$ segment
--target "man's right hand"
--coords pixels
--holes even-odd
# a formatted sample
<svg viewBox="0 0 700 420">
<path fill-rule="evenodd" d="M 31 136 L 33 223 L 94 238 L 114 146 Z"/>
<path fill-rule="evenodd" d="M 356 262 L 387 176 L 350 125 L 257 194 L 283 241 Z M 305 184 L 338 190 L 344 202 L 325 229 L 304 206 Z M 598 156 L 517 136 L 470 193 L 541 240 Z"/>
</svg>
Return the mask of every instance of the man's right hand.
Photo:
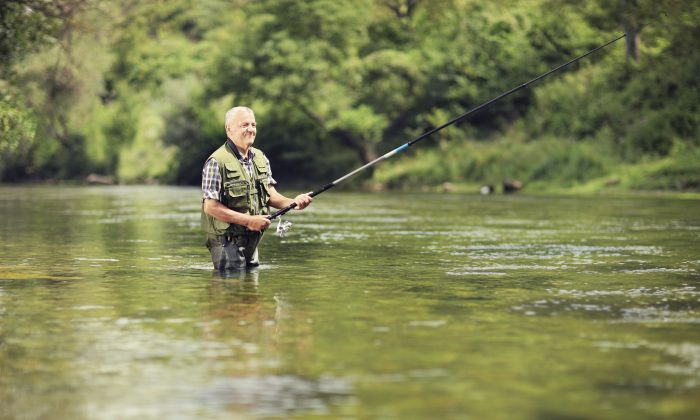
<svg viewBox="0 0 700 420">
<path fill-rule="evenodd" d="M 255 215 L 253 216 L 249 216 L 248 223 L 247 221 L 246 226 L 249 230 L 256 231 L 263 231 L 271 224 L 271 220 L 269 220 L 266 216 L 260 215 Z"/>
</svg>

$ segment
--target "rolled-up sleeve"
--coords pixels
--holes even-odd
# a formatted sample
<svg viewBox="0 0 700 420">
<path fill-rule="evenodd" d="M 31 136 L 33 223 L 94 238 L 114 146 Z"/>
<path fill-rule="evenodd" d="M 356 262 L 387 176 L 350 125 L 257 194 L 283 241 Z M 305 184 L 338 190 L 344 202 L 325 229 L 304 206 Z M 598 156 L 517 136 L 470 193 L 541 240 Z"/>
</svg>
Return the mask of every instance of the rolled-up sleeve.
<svg viewBox="0 0 700 420">
<path fill-rule="evenodd" d="M 221 177 L 218 162 L 213 158 L 209 158 L 205 164 L 202 173 L 202 187 L 203 199 L 214 199 L 220 202 Z"/>
</svg>

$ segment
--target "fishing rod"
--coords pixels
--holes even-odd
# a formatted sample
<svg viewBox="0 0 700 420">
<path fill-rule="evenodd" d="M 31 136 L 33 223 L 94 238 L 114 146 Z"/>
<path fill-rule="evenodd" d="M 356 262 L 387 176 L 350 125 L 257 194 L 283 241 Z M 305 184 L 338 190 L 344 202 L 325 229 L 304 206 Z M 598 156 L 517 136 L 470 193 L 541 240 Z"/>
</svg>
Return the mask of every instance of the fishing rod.
<svg viewBox="0 0 700 420">
<path fill-rule="evenodd" d="M 627 36 L 630 32 L 626 32 L 618 37 L 590 50 L 584 54 L 570 60 L 544 73 L 489 100 L 450 120 L 443 124 L 428 131 L 400 146 L 364 165 L 308 194 L 312 197 L 316 196 L 334 187 L 349 178 L 360 172 L 405 150 L 433 134 L 441 130 L 462 120 L 468 116 L 479 111 L 496 102 L 570 65 L 614 43 Z M 273 220 L 283 215 L 296 207 L 297 203 L 293 203 L 288 206 L 277 211 L 268 216 L 268 220 Z M 278 233 L 286 231 L 291 225 L 288 221 L 286 226 L 278 225 Z M 642 27 L 640 27 L 637 32 L 641 31 Z"/>
</svg>

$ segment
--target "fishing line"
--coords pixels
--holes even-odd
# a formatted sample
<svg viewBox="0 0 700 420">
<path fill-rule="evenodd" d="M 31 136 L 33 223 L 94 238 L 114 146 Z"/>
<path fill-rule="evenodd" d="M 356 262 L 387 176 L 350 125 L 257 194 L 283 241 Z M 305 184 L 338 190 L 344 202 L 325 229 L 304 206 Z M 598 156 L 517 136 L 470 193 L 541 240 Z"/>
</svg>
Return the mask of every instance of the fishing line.
<svg viewBox="0 0 700 420">
<path fill-rule="evenodd" d="M 618 37 L 592 49 L 587 52 L 564 63 L 522 84 L 502 93 L 491 99 L 440 125 L 426 132 L 370 162 L 327 184 L 317 190 L 310 192 L 309 196 L 314 197 L 332 188 L 358 173 L 404 151 L 410 147 L 437 132 L 466 118 L 468 116 L 479 111 L 500 100 L 578 61 L 628 36 L 632 32 L 626 32 Z M 268 220 L 273 220 L 283 215 L 296 207 L 296 203 L 293 203 L 288 206 L 279 210 L 268 216 Z M 277 233 L 281 236 L 291 228 L 291 222 L 281 222 L 281 218 L 277 228 Z M 645 25 L 638 27 L 635 32 L 639 33 Z"/>
</svg>

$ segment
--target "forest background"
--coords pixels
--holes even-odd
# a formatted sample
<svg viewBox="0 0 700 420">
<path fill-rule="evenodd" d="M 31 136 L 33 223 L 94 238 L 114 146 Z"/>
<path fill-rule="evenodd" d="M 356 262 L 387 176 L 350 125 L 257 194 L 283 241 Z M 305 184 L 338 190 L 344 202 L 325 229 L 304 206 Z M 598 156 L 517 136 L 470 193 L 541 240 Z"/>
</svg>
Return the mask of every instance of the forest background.
<svg viewBox="0 0 700 420">
<path fill-rule="evenodd" d="M 509 179 L 521 180 L 530 191 L 700 190 L 700 51 L 700 2 L 661 0 L 307 0 L 174 0 L 146 1 L 124 0 L 5 0 L 0 7 L 0 182 L 83 180 L 93 173 L 124 183 L 198 184 L 204 159 L 225 140 L 222 116 L 233 104 L 253 107 L 259 127 L 256 143 L 270 158 L 276 180 L 308 190 L 328 182 L 483 102 L 627 31 L 630 36 L 442 131 L 350 183 L 353 187 L 468 190 Z"/>
</svg>

